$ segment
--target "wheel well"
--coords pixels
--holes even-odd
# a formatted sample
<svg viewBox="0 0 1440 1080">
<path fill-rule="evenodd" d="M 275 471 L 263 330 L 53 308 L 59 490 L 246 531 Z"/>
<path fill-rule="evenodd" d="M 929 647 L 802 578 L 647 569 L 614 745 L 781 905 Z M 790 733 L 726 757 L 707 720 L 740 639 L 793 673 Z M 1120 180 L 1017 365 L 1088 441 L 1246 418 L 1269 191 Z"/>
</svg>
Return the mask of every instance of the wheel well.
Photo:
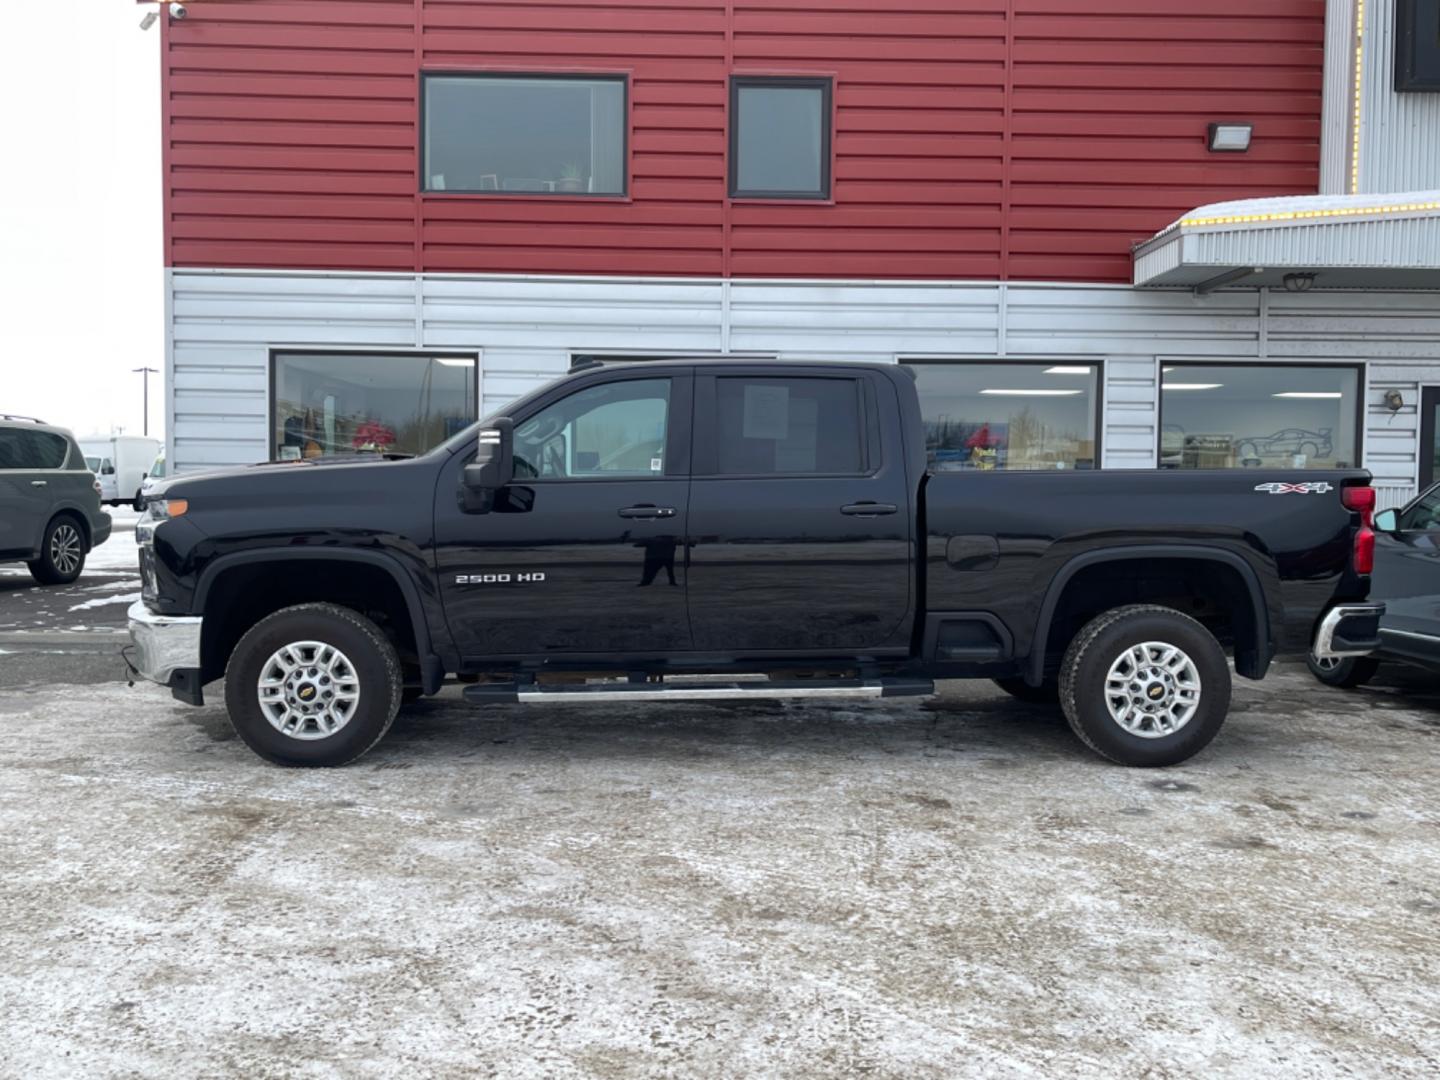
<svg viewBox="0 0 1440 1080">
<path fill-rule="evenodd" d="M 1203 624 L 1227 651 L 1233 651 L 1238 674 L 1257 678 L 1263 669 L 1264 632 L 1257 622 L 1251 591 L 1241 571 L 1225 563 L 1201 558 L 1138 558 L 1101 562 L 1080 569 L 1064 586 L 1050 622 L 1045 644 L 1045 671 L 1056 671 L 1070 642 L 1087 622 L 1102 612 L 1123 605 L 1139 603 L 1158 604 L 1181 611 Z"/>
<path fill-rule="evenodd" d="M 239 639 L 261 619 L 283 608 L 307 602 L 328 602 L 352 609 L 375 622 L 395 646 L 403 662 L 414 663 L 417 659 L 416 632 L 403 591 L 393 576 L 382 567 L 358 561 L 298 559 L 247 563 L 224 570 L 210 585 L 204 599 L 201 651 L 202 683 L 221 677 Z"/>
</svg>

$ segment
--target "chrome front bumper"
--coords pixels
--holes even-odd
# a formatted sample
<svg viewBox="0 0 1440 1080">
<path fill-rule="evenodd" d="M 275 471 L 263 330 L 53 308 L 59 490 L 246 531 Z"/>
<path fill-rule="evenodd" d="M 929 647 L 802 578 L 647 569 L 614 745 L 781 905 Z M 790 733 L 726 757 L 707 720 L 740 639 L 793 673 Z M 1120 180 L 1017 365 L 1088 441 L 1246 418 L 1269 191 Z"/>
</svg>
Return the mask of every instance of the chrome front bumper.
<svg viewBox="0 0 1440 1080">
<path fill-rule="evenodd" d="M 202 618 L 198 616 L 166 616 L 153 613 L 137 600 L 128 610 L 129 633 L 134 646 L 130 661 L 143 678 L 168 686 L 174 673 L 180 669 L 199 669 Z"/>
<path fill-rule="evenodd" d="M 1384 603 L 1340 604 L 1326 613 L 1319 626 L 1312 651 L 1317 660 L 1336 659 L 1367 655 L 1379 647 L 1379 621 L 1385 610 Z"/>
</svg>

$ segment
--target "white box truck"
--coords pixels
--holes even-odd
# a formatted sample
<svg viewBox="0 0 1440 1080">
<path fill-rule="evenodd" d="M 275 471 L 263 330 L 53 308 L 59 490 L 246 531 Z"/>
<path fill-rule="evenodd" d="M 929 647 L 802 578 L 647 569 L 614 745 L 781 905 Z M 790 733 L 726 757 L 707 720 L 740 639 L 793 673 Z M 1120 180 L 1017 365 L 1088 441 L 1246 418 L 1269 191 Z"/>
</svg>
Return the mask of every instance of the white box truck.
<svg viewBox="0 0 1440 1080">
<path fill-rule="evenodd" d="M 145 476 L 160 451 L 161 440 L 146 437 L 123 435 L 98 435 L 78 439 L 87 464 L 100 481 L 102 502 L 113 504 L 130 504 L 137 507 L 143 507 L 140 490 Z"/>
</svg>

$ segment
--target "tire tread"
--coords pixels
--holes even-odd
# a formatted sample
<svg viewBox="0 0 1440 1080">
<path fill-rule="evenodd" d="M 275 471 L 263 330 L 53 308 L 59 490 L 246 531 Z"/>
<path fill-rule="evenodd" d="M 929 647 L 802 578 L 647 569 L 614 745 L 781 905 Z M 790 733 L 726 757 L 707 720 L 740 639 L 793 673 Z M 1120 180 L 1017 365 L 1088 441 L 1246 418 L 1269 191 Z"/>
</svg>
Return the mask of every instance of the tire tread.
<svg viewBox="0 0 1440 1080">
<path fill-rule="evenodd" d="M 227 699 L 230 686 L 230 670 L 236 656 L 240 655 L 253 638 L 262 634 L 283 618 L 298 616 L 317 615 L 345 622 L 368 639 L 381 657 L 385 665 L 385 678 L 389 691 L 389 700 L 384 721 L 373 739 L 342 759 L 337 759 L 324 763 L 330 767 L 342 766 L 359 759 L 375 747 L 389 731 L 399 710 L 404 686 L 401 662 L 394 646 L 374 622 L 350 608 L 327 602 L 308 602 L 280 609 L 261 619 L 246 631 L 232 651 L 226 674 Z M 287 767 L 314 767 L 314 763 L 294 761 L 275 761 Z"/>
<path fill-rule="evenodd" d="M 1177 619 L 1192 626 L 1201 633 L 1208 635 L 1209 631 L 1195 619 L 1175 609 L 1156 604 L 1131 604 L 1111 609 L 1097 616 L 1084 625 L 1067 648 L 1063 657 L 1059 674 L 1060 705 L 1070 728 L 1085 746 L 1098 755 L 1117 764 L 1128 764 L 1120 758 L 1097 745 L 1080 723 L 1076 697 L 1076 684 L 1081 666 L 1088 651 L 1105 631 L 1118 622 L 1139 615 L 1154 615 Z"/>
</svg>

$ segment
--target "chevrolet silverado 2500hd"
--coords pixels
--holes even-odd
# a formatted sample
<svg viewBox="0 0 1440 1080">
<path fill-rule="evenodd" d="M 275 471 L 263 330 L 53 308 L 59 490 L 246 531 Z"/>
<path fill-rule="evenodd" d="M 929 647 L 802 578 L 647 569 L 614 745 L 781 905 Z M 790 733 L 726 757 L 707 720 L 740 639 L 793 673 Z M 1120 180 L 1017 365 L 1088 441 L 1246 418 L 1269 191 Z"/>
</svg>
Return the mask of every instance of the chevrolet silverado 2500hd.
<svg viewBox="0 0 1440 1080">
<path fill-rule="evenodd" d="M 236 732 L 261 756 L 288 765 L 335 765 L 355 759 L 383 737 L 404 699 L 435 692 L 453 675 L 471 703 L 798 697 L 858 698 L 930 693 L 936 678 L 990 677 L 1016 696 L 1056 701 L 1083 742 L 1113 761 L 1144 767 L 1182 762 L 1212 741 L 1228 712 L 1232 673 L 1258 680 L 1277 652 L 1358 655 L 1376 647 L 1380 605 L 1367 602 L 1373 492 L 1363 470 L 938 472 L 929 469 L 916 385 L 902 366 L 716 360 L 585 365 L 415 459 L 290 461 L 166 483 L 137 529 L 143 592 L 129 614 L 135 668 L 192 705 L 220 677 Z"/>
</svg>

